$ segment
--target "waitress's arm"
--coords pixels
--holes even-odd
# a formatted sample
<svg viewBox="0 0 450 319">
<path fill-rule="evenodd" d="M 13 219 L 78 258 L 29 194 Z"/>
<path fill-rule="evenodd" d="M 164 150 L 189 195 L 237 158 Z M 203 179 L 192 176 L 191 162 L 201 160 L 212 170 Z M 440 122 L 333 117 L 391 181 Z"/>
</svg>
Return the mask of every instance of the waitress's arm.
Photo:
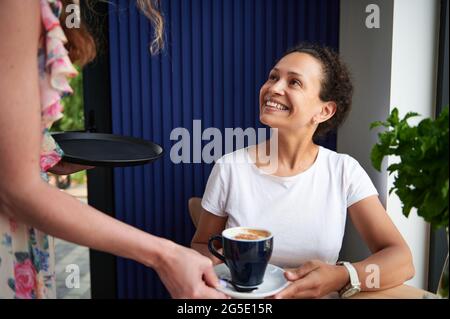
<svg viewBox="0 0 450 319">
<path fill-rule="evenodd" d="M 158 263 L 158 250 L 166 244 L 154 237 L 113 219 L 48 185 L 40 178 L 40 150 L 42 139 L 40 97 L 38 83 L 38 42 L 40 36 L 41 24 L 39 1 L 31 0 L 22 1 L 10 0 L 1 0 L 0 5 L 0 33 L 2 37 L 0 48 L 0 163 L 1 170 L 0 187 L 0 213 L 37 228 L 45 232 L 66 240 L 140 261 L 153 266 Z M 151 253 L 145 247 L 152 241 L 156 242 Z"/>
</svg>

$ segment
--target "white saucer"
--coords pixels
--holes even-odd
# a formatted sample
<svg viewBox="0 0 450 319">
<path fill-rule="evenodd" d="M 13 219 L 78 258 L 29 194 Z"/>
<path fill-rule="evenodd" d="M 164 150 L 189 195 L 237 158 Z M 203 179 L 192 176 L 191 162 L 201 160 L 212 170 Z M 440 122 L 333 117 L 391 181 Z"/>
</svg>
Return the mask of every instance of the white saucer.
<svg viewBox="0 0 450 319">
<path fill-rule="evenodd" d="M 271 264 L 268 264 L 265 274 L 263 283 L 256 289 L 250 292 L 237 292 L 230 283 L 228 283 L 224 280 L 220 280 L 220 286 L 216 289 L 234 298 L 239 299 L 255 299 L 267 297 L 272 296 L 282 290 L 290 284 L 285 278 L 284 273 L 285 271 L 281 268 Z M 231 277 L 228 267 L 224 264 L 219 264 L 214 267 L 215 272 L 219 278 L 229 279 L 230 281 Z"/>
</svg>

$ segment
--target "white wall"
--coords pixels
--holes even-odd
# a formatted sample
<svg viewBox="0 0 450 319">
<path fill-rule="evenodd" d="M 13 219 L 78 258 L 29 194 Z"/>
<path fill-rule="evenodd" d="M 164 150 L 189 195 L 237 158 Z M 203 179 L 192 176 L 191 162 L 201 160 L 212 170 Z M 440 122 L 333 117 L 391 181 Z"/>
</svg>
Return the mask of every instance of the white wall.
<svg viewBox="0 0 450 319">
<path fill-rule="evenodd" d="M 402 215 L 401 204 L 395 195 L 388 196 L 388 191 L 394 178 L 387 175 L 386 168 L 394 159 L 384 160 L 382 173 L 376 172 L 372 167 L 370 160 L 370 152 L 377 139 L 377 131 L 370 131 L 369 126 L 372 121 L 386 119 L 392 109 L 398 107 L 402 115 L 409 111 L 414 111 L 426 116 L 430 116 L 434 107 L 437 39 L 438 30 L 439 0 L 341 0 L 340 52 L 352 71 L 355 87 L 352 112 L 344 125 L 338 132 L 337 152 L 347 153 L 356 158 L 366 170 L 380 193 L 380 199 L 394 222 L 408 243 L 413 253 L 416 275 L 408 284 L 425 289 L 427 284 L 429 233 L 427 225 L 413 213 L 408 219 Z M 341 259 L 358 260 L 366 257 L 370 253 L 353 227 L 349 223 L 341 254 Z M 368 4 L 377 4 L 380 9 L 380 29 L 368 29 L 365 24 L 367 14 L 365 10 Z"/>
<path fill-rule="evenodd" d="M 430 0 L 395 0 L 394 4 L 393 43 L 392 60 L 390 105 L 399 109 L 401 116 L 410 111 L 414 111 L 426 117 L 434 116 L 436 85 L 439 6 L 438 1 Z M 407 218 L 400 214 L 402 205 L 398 197 L 394 194 L 387 199 L 387 210 L 396 225 L 402 233 L 412 250 L 417 275 L 409 283 L 415 286 L 423 288 L 427 287 L 429 247 L 429 225 L 416 215 L 415 211 Z M 394 176 L 389 176 L 388 180 L 389 188 L 393 185 Z M 389 158 L 389 164 L 396 162 L 397 158 Z M 413 124 L 417 124 L 421 117 L 410 121 Z"/>
</svg>

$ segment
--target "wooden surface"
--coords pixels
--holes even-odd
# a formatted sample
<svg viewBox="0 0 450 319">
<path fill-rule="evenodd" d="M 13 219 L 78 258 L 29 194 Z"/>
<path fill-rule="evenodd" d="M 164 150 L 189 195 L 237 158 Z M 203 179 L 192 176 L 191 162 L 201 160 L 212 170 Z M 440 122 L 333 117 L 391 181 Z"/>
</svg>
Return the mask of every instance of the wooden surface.
<svg viewBox="0 0 450 319">
<path fill-rule="evenodd" d="M 396 287 L 384 290 L 371 292 L 361 292 L 349 299 L 418 299 L 431 298 L 433 299 L 438 297 L 430 292 L 410 286 L 406 285 L 401 285 Z"/>
</svg>

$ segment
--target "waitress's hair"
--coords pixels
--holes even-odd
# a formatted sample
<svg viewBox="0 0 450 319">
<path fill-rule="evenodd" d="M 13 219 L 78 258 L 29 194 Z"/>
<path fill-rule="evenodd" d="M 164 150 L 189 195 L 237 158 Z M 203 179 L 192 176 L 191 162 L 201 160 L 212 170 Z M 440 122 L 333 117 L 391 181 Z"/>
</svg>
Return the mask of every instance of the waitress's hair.
<svg viewBox="0 0 450 319">
<path fill-rule="evenodd" d="M 67 6 L 74 3 L 74 0 L 61 0 L 63 7 L 62 13 L 60 19 L 61 25 L 65 33 L 68 40 L 66 47 L 68 49 L 70 59 L 81 67 L 90 62 L 94 59 L 97 53 L 96 42 L 84 22 L 82 20 L 79 28 L 67 28 L 65 21 L 67 16 L 66 9 Z M 157 53 L 164 47 L 163 36 L 163 19 L 161 14 L 159 11 L 159 4 L 160 0 L 136 0 L 136 5 L 149 19 L 153 25 L 154 33 L 153 39 L 150 45 L 150 51 L 153 55 Z M 86 2 L 86 7 L 92 10 L 94 3 L 104 0 L 81 0 Z"/>
<path fill-rule="evenodd" d="M 352 102 L 353 88 L 350 73 L 346 65 L 342 60 L 338 53 L 332 49 L 318 44 L 306 43 L 302 43 L 287 51 L 283 57 L 292 53 L 306 53 L 317 59 L 321 63 L 322 69 L 322 73 L 321 86 L 319 94 L 319 98 L 324 102 L 331 101 L 335 102 L 337 107 L 335 114 L 331 118 L 324 122 L 320 123 L 314 134 L 315 139 L 324 137 L 327 133 L 336 129 L 344 122 L 350 111 Z"/>
</svg>

